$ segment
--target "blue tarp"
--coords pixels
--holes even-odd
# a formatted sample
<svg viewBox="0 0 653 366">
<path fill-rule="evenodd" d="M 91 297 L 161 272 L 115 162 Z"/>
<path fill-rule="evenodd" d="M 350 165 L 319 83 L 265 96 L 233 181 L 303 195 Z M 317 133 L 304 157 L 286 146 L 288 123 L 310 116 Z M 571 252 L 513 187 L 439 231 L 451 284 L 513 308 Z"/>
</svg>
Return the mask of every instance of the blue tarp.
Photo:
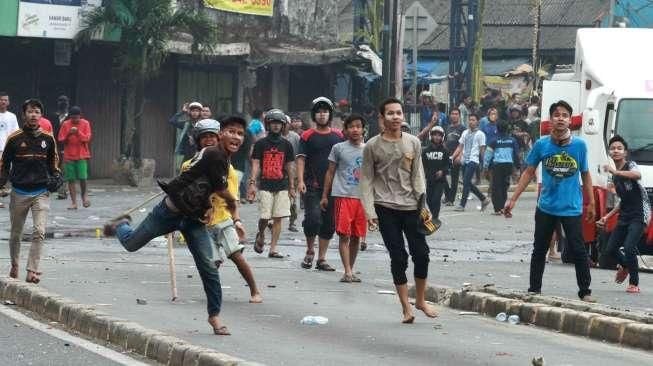
<svg viewBox="0 0 653 366">
<path fill-rule="evenodd" d="M 438 59 L 426 58 L 424 59 L 419 59 L 417 64 L 418 84 L 426 84 L 437 83 L 447 79 L 449 72 L 449 64 L 448 60 Z M 529 62 L 529 58 L 518 57 L 506 59 L 491 59 L 483 61 L 483 75 L 503 75 L 518 66 Z M 405 82 L 412 82 L 413 74 L 413 63 L 405 65 L 404 76 Z"/>
</svg>

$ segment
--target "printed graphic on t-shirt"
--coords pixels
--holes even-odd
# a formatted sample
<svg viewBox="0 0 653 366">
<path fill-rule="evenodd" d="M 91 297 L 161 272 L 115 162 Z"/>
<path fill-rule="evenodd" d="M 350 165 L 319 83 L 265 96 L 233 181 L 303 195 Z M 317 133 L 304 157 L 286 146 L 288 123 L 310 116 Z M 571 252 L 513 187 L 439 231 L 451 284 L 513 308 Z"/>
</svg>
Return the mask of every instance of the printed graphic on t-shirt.
<svg viewBox="0 0 653 366">
<path fill-rule="evenodd" d="M 425 155 L 428 160 L 443 160 L 443 152 L 439 151 L 429 151 L 431 152 L 427 152 Z"/>
<path fill-rule="evenodd" d="M 575 175 L 578 170 L 578 162 L 574 158 L 563 151 L 563 152 L 553 155 L 543 160 L 542 165 L 543 167 L 552 177 L 560 179 L 567 178 Z"/>
<path fill-rule="evenodd" d="M 284 152 L 278 150 L 278 149 L 274 147 L 263 152 L 262 167 L 262 178 L 270 180 L 278 180 L 283 179 L 283 165 L 285 160 L 285 156 Z"/>
<path fill-rule="evenodd" d="M 356 158 L 353 164 L 348 167 L 346 171 L 345 182 L 347 185 L 358 186 L 360 181 L 361 176 L 362 156 Z"/>
</svg>

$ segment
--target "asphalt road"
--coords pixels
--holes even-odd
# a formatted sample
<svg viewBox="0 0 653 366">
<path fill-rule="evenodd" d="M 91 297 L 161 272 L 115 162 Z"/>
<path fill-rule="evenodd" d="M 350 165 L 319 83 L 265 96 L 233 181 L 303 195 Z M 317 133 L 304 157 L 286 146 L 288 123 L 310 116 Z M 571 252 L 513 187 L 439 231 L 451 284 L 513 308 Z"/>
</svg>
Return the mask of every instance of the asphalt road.
<svg viewBox="0 0 653 366">
<path fill-rule="evenodd" d="M 16 310 L 14 306 L 0 305 L 0 365 L 31 365 L 35 366 L 76 365 L 111 366 L 124 365 L 147 365 L 141 362 L 122 354 L 71 335 L 61 331 L 55 325 L 39 323 L 29 318 L 23 319 L 24 315 Z"/>
<path fill-rule="evenodd" d="M 50 239 L 43 263 L 44 276 L 40 286 L 78 301 L 94 305 L 98 310 L 166 332 L 196 344 L 249 360 L 274 365 L 355 365 L 373 362 L 379 365 L 409 364 L 414 365 L 528 365 L 534 356 L 544 356 L 547 365 L 640 365 L 650 363 L 649 353 L 523 325 L 512 326 L 483 317 L 462 315 L 450 309 L 440 308 L 441 316 L 433 321 L 418 313 L 416 324 L 400 325 L 400 307 L 395 296 L 378 292 L 393 290 L 387 256 L 377 233 L 369 235 L 369 251 L 360 254 L 356 267 L 364 281 L 360 284 L 340 284 L 341 272 L 325 273 L 298 268 L 304 251 L 302 235 L 283 231 L 280 249 L 288 258 L 273 260 L 249 250 L 245 252 L 263 292 L 264 304 L 247 304 L 249 292 L 234 266 L 228 263 L 221 269 L 224 297 L 222 317 L 234 335 L 227 337 L 215 337 L 206 324 L 206 303 L 199 278 L 188 250 L 183 247 L 175 248 L 180 301 L 171 302 L 167 255 L 164 241 L 158 240 L 136 253 L 126 253 L 115 239 L 76 238 Z M 441 215 L 445 226 L 428 241 L 432 251 L 429 282 L 457 287 L 466 281 L 477 284 L 494 283 L 500 287 L 523 289 L 527 288 L 528 268 L 532 236 L 533 195 L 526 194 L 510 220 L 473 211 L 479 201 L 470 201 L 466 212 L 458 213 L 446 208 Z M 63 201 L 53 201 L 51 220 L 70 223 L 66 227 L 82 226 L 91 227 L 147 196 L 149 192 L 109 190 L 96 193 L 91 209 L 67 212 Z M 627 295 L 623 288 L 612 283 L 612 271 L 593 270 L 593 289 L 600 302 L 649 313 L 653 297 L 645 291 L 653 276 L 645 273 L 641 278 L 643 293 L 637 296 Z M 547 268 L 543 289 L 546 294 L 575 298 L 576 288 L 572 266 L 551 263 Z M 321 315 L 329 318 L 329 324 L 318 326 L 301 326 L 300 321 L 304 315 Z M 253 228 L 257 217 L 255 205 L 244 205 L 242 214 L 247 228 Z M 0 274 L 8 269 L 8 248 L 0 245 Z M 341 269 L 336 248 L 333 244 L 328 255 L 332 265 Z M 136 305 L 136 298 L 147 300 L 147 305 Z M 146 212 L 136 212 L 135 220 L 140 221 Z M 1 211 L 0 222 L 5 219 L 6 211 Z"/>
</svg>

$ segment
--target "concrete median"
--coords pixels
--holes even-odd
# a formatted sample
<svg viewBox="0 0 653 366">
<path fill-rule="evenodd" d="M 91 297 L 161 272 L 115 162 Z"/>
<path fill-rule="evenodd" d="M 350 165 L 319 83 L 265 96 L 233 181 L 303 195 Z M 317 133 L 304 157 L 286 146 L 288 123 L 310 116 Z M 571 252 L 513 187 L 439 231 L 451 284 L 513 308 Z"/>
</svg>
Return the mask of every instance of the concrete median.
<svg viewBox="0 0 653 366">
<path fill-rule="evenodd" d="M 509 290 L 498 290 L 492 287 L 482 287 L 478 288 L 469 286 L 459 290 L 443 286 L 431 286 L 426 293 L 426 300 L 456 309 L 476 312 L 482 315 L 493 317 L 502 312 L 512 315 L 519 315 L 521 323 L 530 324 L 569 334 L 577 335 L 599 340 L 647 350 L 653 350 L 653 316 L 623 311 L 598 304 L 589 304 L 574 300 L 538 295 L 536 296 Z M 409 295 L 414 296 L 414 287 L 410 287 Z"/>
<path fill-rule="evenodd" d="M 8 301 L 20 307 L 34 312 L 52 321 L 58 322 L 68 330 L 80 333 L 103 342 L 109 342 L 126 351 L 133 352 L 166 365 L 177 366 L 214 366 L 218 365 L 241 366 L 253 366 L 262 364 L 250 362 L 207 348 L 194 346 L 181 339 L 167 335 L 157 330 L 145 328 L 137 323 L 113 317 L 97 311 L 91 306 L 75 302 L 47 291 L 35 285 L 9 278 L 0 278 L 0 300 Z"/>
</svg>

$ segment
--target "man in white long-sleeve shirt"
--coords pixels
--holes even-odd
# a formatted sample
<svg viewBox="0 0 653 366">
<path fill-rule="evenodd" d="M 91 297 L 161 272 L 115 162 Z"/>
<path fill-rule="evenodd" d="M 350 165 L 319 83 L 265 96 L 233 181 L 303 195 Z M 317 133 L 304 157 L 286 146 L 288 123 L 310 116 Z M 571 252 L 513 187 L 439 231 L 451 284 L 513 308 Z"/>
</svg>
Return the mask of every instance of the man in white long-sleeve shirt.
<svg viewBox="0 0 653 366">
<path fill-rule="evenodd" d="M 19 129 L 19 128 L 16 116 L 11 112 L 7 110 L 10 104 L 9 96 L 7 92 L 0 91 L 0 156 L 2 155 L 8 136 Z M 0 202 L 0 208 L 5 208 L 4 203 Z"/>
</svg>

